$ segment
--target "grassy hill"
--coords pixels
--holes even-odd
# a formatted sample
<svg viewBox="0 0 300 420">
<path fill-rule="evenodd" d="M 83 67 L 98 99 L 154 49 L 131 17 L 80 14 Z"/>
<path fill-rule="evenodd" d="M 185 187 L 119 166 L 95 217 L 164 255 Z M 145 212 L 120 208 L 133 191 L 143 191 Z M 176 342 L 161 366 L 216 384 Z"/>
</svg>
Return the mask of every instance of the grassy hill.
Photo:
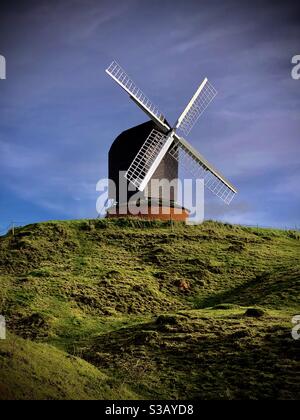
<svg viewBox="0 0 300 420">
<path fill-rule="evenodd" d="M 299 398 L 299 342 L 291 338 L 291 317 L 300 313 L 299 297 L 300 285 L 300 236 L 297 232 L 242 227 L 208 221 L 199 226 L 119 219 L 54 222 L 29 225 L 0 238 L 0 314 L 6 316 L 9 334 L 8 339 L 0 342 L 0 398 L 121 398 L 225 398 Z M 58 375 L 56 366 L 63 366 Z"/>
</svg>

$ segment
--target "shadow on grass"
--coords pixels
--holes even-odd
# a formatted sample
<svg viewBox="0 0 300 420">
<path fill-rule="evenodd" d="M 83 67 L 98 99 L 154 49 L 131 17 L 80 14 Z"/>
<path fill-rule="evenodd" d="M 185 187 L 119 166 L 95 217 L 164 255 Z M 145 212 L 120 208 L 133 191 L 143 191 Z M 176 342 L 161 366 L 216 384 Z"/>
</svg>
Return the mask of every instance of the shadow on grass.
<svg viewBox="0 0 300 420">
<path fill-rule="evenodd" d="M 300 396 L 299 384 L 296 373 L 299 344 L 292 339 L 288 328 L 278 325 L 277 321 L 269 318 L 260 321 L 234 317 L 223 320 L 192 319 L 175 315 L 166 316 L 154 323 L 143 324 L 137 328 L 125 328 L 113 333 L 99 336 L 89 350 L 85 352 L 84 358 L 101 369 L 105 368 L 112 375 L 145 398 L 176 399 L 294 399 Z"/>
<path fill-rule="evenodd" d="M 288 293 L 290 297 L 295 296 L 295 305 L 296 303 L 296 297 L 299 293 L 300 281 L 299 282 L 300 272 L 298 267 L 288 269 L 284 268 L 276 271 L 263 273 L 238 286 L 232 288 L 228 290 L 217 293 L 207 297 L 195 297 L 195 309 L 202 309 L 218 305 L 224 303 L 232 303 L 243 306 L 260 305 L 268 303 L 275 308 L 278 308 L 285 305 L 285 294 Z"/>
</svg>

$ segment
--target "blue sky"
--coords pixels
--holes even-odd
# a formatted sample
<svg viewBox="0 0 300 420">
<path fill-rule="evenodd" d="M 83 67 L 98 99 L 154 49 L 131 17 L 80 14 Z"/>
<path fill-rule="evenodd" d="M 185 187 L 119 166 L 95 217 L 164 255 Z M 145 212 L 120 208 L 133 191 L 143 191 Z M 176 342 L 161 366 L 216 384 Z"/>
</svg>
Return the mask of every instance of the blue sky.
<svg viewBox="0 0 300 420">
<path fill-rule="evenodd" d="M 107 153 L 114 138 L 122 131 L 146 120 L 145 116 L 103 71 L 115 58 L 167 117 L 170 122 L 174 122 L 204 77 L 208 76 L 220 93 L 188 136 L 190 142 L 239 189 L 239 194 L 229 208 L 207 191 L 205 217 L 239 223 L 278 226 L 300 226 L 300 114 L 300 80 L 291 79 L 291 58 L 300 52 L 300 16 L 294 2 L 264 1 L 174 1 L 164 0 L 140 1 L 62 0 L 58 2 L 41 1 L 9 2 L 1 7 L 0 26 L 0 53 L 7 59 L 7 80 L 0 80 L 0 230 L 13 220 L 23 223 L 45 220 L 96 217 L 96 181 L 107 176 Z"/>
</svg>

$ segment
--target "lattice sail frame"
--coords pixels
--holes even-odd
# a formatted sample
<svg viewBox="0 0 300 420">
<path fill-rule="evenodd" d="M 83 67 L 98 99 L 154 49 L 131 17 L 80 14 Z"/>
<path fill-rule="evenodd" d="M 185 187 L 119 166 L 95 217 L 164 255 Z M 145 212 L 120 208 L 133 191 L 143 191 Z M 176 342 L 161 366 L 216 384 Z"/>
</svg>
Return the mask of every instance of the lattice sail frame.
<svg viewBox="0 0 300 420">
<path fill-rule="evenodd" d="M 153 130 L 146 140 L 124 176 L 137 188 L 141 191 L 145 189 L 152 176 L 167 152 L 178 162 L 182 160 L 187 162 L 187 166 L 192 174 L 198 178 L 203 178 L 205 186 L 212 192 L 229 205 L 237 192 L 233 186 L 184 139 L 176 134 L 177 128 L 186 134 L 189 133 L 199 118 L 217 94 L 216 90 L 206 77 L 199 87 L 177 122 L 173 129 L 169 126 L 164 116 L 159 110 L 136 85 L 119 64 L 114 60 L 106 71 L 130 96 L 136 103 L 157 125 L 163 131 Z"/>
<path fill-rule="evenodd" d="M 106 73 L 110 75 L 130 96 L 137 104 L 140 107 L 155 121 L 164 132 L 171 130 L 170 126 L 166 123 L 166 119 L 162 112 L 152 102 L 135 83 L 128 75 L 122 67 L 114 60 L 106 70 Z"/>
<path fill-rule="evenodd" d="M 185 135 L 189 134 L 189 133 L 199 118 L 217 94 L 217 91 L 209 81 L 205 78 L 193 97 L 178 120 L 175 128 L 181 130 Z"/>
<path fill-rule="evenodd" d="M 184 163 L 192 175 L 199 179 L 204 179 L 204 185 L 213 193 L 229 205 L 233 199 L 237 192 L 233 186 L 223 177 L 199 154 L 195 154 L 187 142 L 183 139 L 175 138 L 172 146 L 169 150 L 169 154 L 180 163 Z"/>
<path fill-rule="evenodd" d="M 173 141 L 173 138 L 169 138 L 162 133 L 154 129 L 153 129 L 136 156 L 125 175 L 125 178 L 133 184 L 137 188 L 141 191 L 143 191 L 150 180 L 156 169 L 167 152 L 169 148 Z"/>
</svg>

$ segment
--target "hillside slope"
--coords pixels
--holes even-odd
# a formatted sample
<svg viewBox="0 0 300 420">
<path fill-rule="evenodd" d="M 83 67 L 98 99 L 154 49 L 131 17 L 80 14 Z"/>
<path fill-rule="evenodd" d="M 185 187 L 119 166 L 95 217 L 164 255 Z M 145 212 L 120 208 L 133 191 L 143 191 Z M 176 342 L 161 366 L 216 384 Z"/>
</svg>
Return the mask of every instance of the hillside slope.
<svg viewBox="0 0 300 420">
<path fill-rule="evenodd" d="M 121 398 L 128 399 L 135 399 L 139 397 L 127 389 L 125 385 L 121 386 L 98 369 L 81 359 L 46 344 L 34 343 L 28 340 L 24 340 L 16 336 L 10 334 L 6 340 L 0 343 L 0 361 L 1 365 L 0 388 L 0 400 L 11 399 L 40 399 L 47 400 L 78 399 L 82 400 L 97 399 L 116 399 Z"/>
<path fill-rule="evenodd" d="M 113 398 L 186 398 L 299 398 L 299 365 L 296 355 L 299 350 L 299 342 L 291 339 L 291 317 L 300 312 L 299 298 L 300 284 L 300 236 L 298 232 L 248 228 L 212 222 L 197 226 L 119 219 L 54 222 L 29 225 L 0 238 L 0 314 L 5 315 L 9 331 L 24 339 L 56 347 L 62 352 L 87 361 L 88 369 L 100 369 L 99 373 L 114 381 Z M 13 390 L 21 380 L 15 378 L 14 370 L 7 371 L 7 363 L 14 357 L 8 351 L 1 350 L 5 342 L 0 342 L 0 369 L 6 369 L 7 395 L 21 396 Z M 250 318 L 244 315 L 247 307 L 258 307 L 257 318 Z M 106 391 L 90 394 L 90 398 L 111 398 L 109 387 Z M 52 394 L 40 392 L 38 398 L 50 398 Z M 26 375 L 26 366 L 22 367 L 18 363 L 18 370 Z"/>
</svg>

